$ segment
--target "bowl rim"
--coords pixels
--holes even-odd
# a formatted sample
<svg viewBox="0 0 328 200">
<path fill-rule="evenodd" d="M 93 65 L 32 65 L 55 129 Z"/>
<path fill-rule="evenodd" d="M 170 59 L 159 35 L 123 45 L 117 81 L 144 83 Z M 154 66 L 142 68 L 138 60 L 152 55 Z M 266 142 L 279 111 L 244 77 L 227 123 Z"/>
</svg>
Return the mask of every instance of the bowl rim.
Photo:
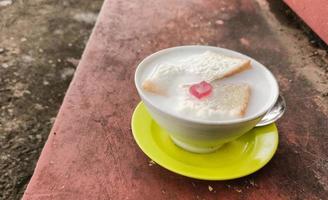
<svg viewBox="0 0 328 200">
<path fill-rule="evenodd" d="M 198 45 L 185 45 L 181 46 L 178 46 L 162 49 L 145 57 L 137 66 L 134 77 L 134 82 L 141 99 L 154 108 L 167 115 L 185 122 L 190 122 L 199 124 L 212 125 L 226 125 L 240 123 L 244 122 L 251 121 L 265 114 L 273 107 L 277 100 L 279 95 L 279 86 L 276 79 L 270 70 L 262 64 L 256 60 L 246 55 L 236 51 L 224 48 L 214 46 Z M 264 106 L 264 108 L 254 114 L 250 116 L 241 118 L 225 120 L 226 121 L 219 121 L 221 120 L 216 121 L 203 119 L 192 119 L 183 117 L 167 111 L 163 109 L 159 106 L 152 102 L 144 93 L 144 92 L 138 83 L 139 79 L 141 79 L 141 74 L 140 72 L 143 65 L 149 60 L 153 57 L 171 51 L 179 50 L 186 48 L 209 48 L 218 49 L 235 54 L 239 57 L 247 58 L 258 63 L 260 67 L 261 67 L 271 76 L 272 80 L 274 96 L 271 100 L 271 102 Z"/>
</svg>

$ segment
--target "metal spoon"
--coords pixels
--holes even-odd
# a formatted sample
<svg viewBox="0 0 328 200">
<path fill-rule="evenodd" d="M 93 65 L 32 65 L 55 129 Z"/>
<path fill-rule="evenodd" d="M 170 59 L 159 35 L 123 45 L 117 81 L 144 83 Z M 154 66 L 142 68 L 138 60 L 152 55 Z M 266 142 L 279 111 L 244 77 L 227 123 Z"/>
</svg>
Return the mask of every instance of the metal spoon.
<svg viewBox="0 0 328 200">
<path fill-rule="evenodd" d="M 256 126 L 257 127 L 263 126 L 267 125 L 276 121 L 281 117 L 282 117 L 286 109 L 286 103 L 282 95 L 279 94 L 279 96 L 275 104 L 271 109 L 271 110 L 267 112 L 267 113 Z"/>
</svg>

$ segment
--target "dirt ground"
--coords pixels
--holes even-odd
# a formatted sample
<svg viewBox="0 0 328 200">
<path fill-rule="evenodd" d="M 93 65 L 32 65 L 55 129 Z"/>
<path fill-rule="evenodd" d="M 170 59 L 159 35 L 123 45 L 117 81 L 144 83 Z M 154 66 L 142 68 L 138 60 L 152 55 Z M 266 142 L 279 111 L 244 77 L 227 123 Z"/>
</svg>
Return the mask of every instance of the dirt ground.
<svg viewBox="0 0 328 200">
<path fill-rule="evenodd" d="M 0 199 L 19 199 L 22 195 L 35 167 L 36 163 L 62 101 L 75 69 L 95 22 L 103 0 L 84 1 L 80 0 L 18 0 L 14 1 L 0 0 L 0 121 Z"/>
<path fill-rule="evenodd" d="M 33 172 L 35 165 L 49 132 L 61 103 L 97 17 L 103 0 L 84 1 L 80 0 L 0 0 L 0 132 L 0 199 L 20 199 Z M 256 0 L 267 23 L 275 30 L 280 30 L 276 33 L 278 39 L 286 43 L 287 50 L 296 56 L 291 61 L 300 75 L 305 77 L 321 93 L 321 97 L 317 99 L 317 104 L 328 114 L 328 67 L 326 45 L 321 42 L 301 23 L 296 23 L 293 14 L 282 3 L 269 3 L 264 0 Z M 290 81 L 286 79 L 286 84 Z"/>
</svg>

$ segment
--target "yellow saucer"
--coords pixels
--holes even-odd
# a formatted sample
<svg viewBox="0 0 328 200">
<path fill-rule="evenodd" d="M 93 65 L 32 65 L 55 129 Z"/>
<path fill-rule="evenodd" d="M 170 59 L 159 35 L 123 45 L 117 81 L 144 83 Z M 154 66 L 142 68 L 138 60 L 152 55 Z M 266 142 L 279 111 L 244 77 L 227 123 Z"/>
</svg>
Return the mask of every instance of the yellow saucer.
<svg viewBox="0 0 328 200">
<path fill-rule="evenodd" d="M 275 124 L 268 125 L 263 127 L 253 129 L 238 139 L 223 146 L 215 152 L 207 154 L 202 154 L 192 153 L 182 149 L 174 144 L 169 136 L 168 132 L 162 129 L 151 117 L 147 111 L 142 101 L 136 108 L 132 117 L 132 130 L 134 138 L 141 149 L 145 154 L 158 164 L 167 169 L 178 174 L 193 178 L 207 180 L 227 180 L 242 177 L 250 174 L 258 170 L 270 161 L 277 149 L 278 143 L 278 132 Z"/>
</svg>

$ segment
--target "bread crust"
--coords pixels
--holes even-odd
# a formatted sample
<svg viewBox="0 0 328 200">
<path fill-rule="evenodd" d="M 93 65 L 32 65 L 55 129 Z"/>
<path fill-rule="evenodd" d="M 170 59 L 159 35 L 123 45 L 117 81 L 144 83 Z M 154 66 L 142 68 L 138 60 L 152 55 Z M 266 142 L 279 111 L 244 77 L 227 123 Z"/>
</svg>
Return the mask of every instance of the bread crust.
<svg viewBox="0 0 328 200">
<path fill-rule="evenodd" d="M 249 86 L 247 86 L 247 90 L 245 98 L 244 96 L 243 104 L 242 104 L 240 112 L 239 113 L 238 112 L 239 116 L 243 117 L 245 114 L 247 110 L 250 97 L 251 93 L 251 90 Z"/>
<path fill-rule="evenodd" d="M 236 69 L 230 71 L 221 77 L 220 77 L 221 79 L 227 77 L 232 76 L 238 73 L 242 72 L 246 70 L 251 69 L 251 61 L 249 60 L 247 60 L 239 66 L 235 68 Z"/>
<path fill-rule="evenodd" d="M 160 95 L 165 95 L 165 93 L 162 89 L 157 86 L 157 84 L 150 80 L 146 80 L 142 83 L 142 87 L 145 91 L 153 93 Z"/>
</svg>

